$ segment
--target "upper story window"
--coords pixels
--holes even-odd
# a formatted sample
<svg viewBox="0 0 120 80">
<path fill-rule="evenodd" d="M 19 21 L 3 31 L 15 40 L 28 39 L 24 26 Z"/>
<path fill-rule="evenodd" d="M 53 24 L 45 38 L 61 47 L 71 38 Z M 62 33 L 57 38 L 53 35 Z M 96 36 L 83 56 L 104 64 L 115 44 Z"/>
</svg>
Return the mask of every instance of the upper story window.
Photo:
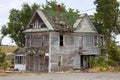
<svg viewBox="0 0 120 80">
<path fill-rule="evenodd" d="M 26 47 L 30 47 L 31 43 L 31 35 L 30 34 L 26 34 L 25 39 L 25 45 Z"/>
<path fill-rule="evenodd" d="M 94 37 L 94 46 L 98 46 L 98 36 L 96 34 Z"/>
<path fill-rule="evenodd" d="M 102 36 L 100 36 L 100 45 L 103 46 L 104 44 L 104 37 Z"/>
<path fill-rule="evenodd" d="M 58 36 L 60 37 L 60 46 L 63 46 L 63 35 Z"/>
</svg>

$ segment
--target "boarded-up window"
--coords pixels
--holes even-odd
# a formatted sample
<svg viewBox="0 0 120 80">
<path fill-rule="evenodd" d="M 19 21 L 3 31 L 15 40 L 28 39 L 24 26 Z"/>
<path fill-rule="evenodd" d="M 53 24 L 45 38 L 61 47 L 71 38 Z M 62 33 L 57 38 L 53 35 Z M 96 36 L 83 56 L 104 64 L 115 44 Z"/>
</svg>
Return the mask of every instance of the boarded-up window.
<svg viewBox="0 0 120 80">
<path fill-rule="evenodd" d="M 49 47 L 49 34 L 33 34 L 32 37 L 31 43 L 31 47 L 39 47 L 44 48 L 47 53 L 48 53 L 49 49 L 48 51 Z"/>
<path fill-rule="evenodd" d="M 84 38 L 84 39 L 87 44 L 88 45 L 92 45 L 93 43 L 93 36 L 89 35 L 85 35 Z"/>
<path fill-rule="evenodd" d="M 42 45 L 43 37 L 43 35 L 39 34 L 35 34 L 37 35 L 32 35 L 32 42 L 31 43 L 32 47 L 42 47 L 43 43 Z"/>
<path fill-rule="evenodd" d="M 43 46 L 45 47 L 49 45 L 49 35 L 48 34 L 44 34 L 43 41 Z"/>
<path fill-rule="evenodd" d="M 26 36 L 26 47 L 30 47 L 31 43 L 31 36 L 32 35 L 28 34 Z"/>
<path fill-rule="evenodd" d="M 70 35 L 65 35 L 65 39 L 64 37 L 65 42 L 65 46 L 69 46 L 74 45 L 74 36 Z"/>
<path fill-rule="evenodd" d="M 44 49 L 45 47 L 45 52 L 48 53 L 49 51 L 49 35 L 48 34 L 44 34 L 43 37 L 43 43 L 42 41 L 43 45 Z"/>
</svg>

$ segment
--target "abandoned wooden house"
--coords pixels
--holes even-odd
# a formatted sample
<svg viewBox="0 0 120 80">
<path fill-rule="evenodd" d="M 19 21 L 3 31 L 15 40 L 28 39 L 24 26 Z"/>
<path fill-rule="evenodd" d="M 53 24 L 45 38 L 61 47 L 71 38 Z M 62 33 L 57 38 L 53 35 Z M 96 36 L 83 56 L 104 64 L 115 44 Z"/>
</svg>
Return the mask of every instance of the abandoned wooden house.
<svg viewBox="0 0 120 80">
<path fill-rule="evenodd" d="M 68 14 L 64 12 L 50 11 L 48 11 L 38 10 L 34 12 L 24 32 L 26 41 L 25 48 L 26 49 L 25 58 L 21 58 L 25 60 L 24 62 L 25 66 L 24 70 L 32 71 L 47 72 L 62 70 L 79 69 L 85 68 L 89 68 L 89 59 L 91 56 L 95 56 L 99 54 L 100 52 L 98 47 L 98 43 L 99 45 L 103 45 L 104 41 L 104 37 L 100 34 L 97 31 L 95 27 L 87 14 L 85 14 L 79 17 L 78 15 L 72 14 Z"/>
</svg>

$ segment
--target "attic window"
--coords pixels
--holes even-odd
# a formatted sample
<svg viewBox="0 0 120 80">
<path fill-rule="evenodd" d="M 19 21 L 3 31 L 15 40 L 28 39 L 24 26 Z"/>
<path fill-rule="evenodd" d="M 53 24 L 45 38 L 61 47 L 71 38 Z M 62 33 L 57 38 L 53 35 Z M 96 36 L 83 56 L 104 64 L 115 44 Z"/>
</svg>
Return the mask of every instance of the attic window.
<svg viewBox="0 0 120 80">
<path fill-rule="evenodd" d="M 41 28 L 45 28 L 47 26 L 43 23 L 39 23 L 41 24 Z"/>
<path fill-rule="evenodd" d="M 34 23 L 34 27 L 35 29 L 39 28 L 39 21 L 37 19 Z"/>
<path fill-rule="evenodd" d="M 60 46 L 63 46 L 63 35 L 60 35 Z"/>
</svg>

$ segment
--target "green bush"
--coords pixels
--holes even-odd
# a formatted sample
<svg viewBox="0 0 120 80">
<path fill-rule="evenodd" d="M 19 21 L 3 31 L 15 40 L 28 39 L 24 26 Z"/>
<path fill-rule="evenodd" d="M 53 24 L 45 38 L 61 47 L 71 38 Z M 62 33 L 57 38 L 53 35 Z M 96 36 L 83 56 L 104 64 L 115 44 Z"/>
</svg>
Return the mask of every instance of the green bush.
<svg viewBox="0 0 120 80">
<path fill-rule="evenodd" d="M 5 61 L 6 54 L 4 52 L 0 52 L 0 63 L 6 62 Z"/>
<path fill-rule="evenodd" d="M 107 63 L 107 62 L 104 56 L 97 55 L 99 56 L 97 58 L 93 57 L 90 58 L 90 64 L 91 68 L 97 67 L 101 67 L 104 68 L 108 66 Z"/>
<path fill-rule="evenodd" d="M 96 66 L 96 62 L 95 57 L 90 57 L 90 67 L 92 68 Z"/>
</svg>

